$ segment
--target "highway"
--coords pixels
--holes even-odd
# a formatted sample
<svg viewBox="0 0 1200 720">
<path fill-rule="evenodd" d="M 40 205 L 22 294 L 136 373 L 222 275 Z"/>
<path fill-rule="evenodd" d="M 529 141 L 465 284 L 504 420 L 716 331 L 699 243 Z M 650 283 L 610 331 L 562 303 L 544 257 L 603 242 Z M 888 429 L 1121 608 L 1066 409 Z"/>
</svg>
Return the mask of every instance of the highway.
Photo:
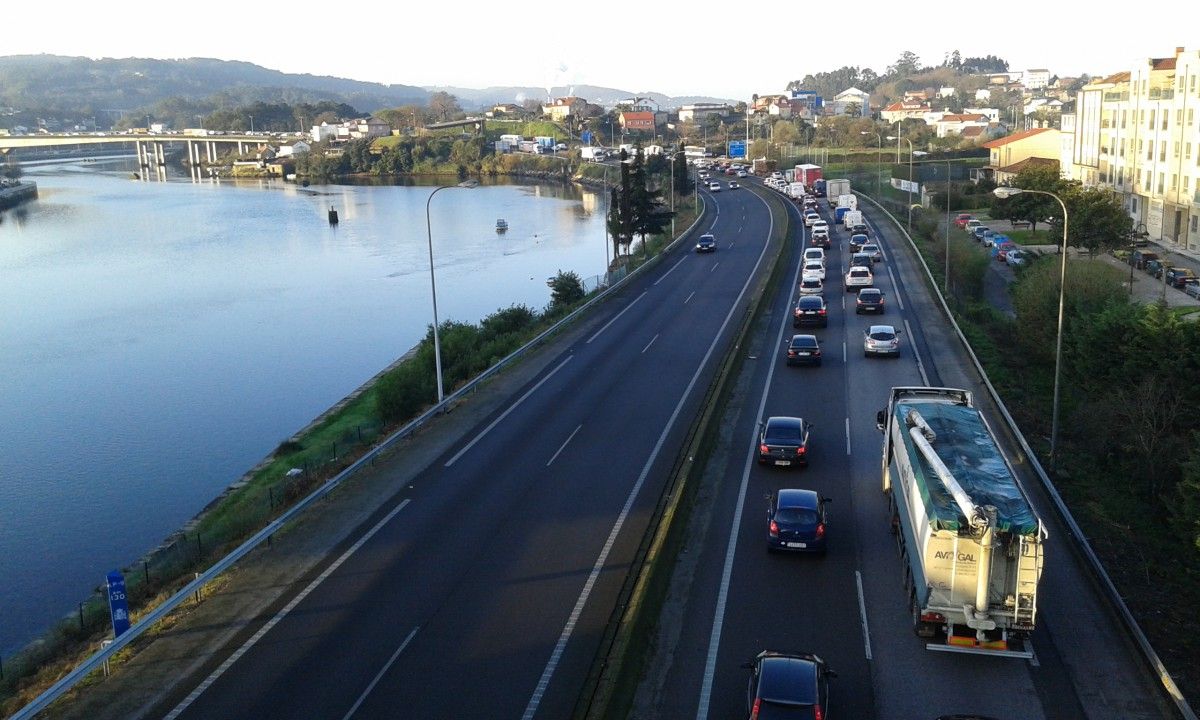
<svg viewBox="0 0 1200 720">
<path fill-rule="evenodd" d="M 691 419 L 748 302 L 752 278 L 766 267 L 771 219 L 763 199 L 746 190 L 704 195 L 709 208 L 700 227 L 717 235 L 717 252 L 698 256 L 687 241 L 599 309 L 590 331 L 547 365 L 548 369 L 422 472 L 333 553 L 314 582 L 296 585 L 294 597 L 277 612 L 260 617 L 227 649 L 178 689 L 160 709 L 167 718 L 352 718 L 439 717 L 566 718 L 572 712 L 632 558 Z"/>
<path fill-rule="evenodd" d="M 1031 639 L 1035 657 L 1028 660 L 929 651 L 912 632 L 897 549 L 889 532 L 887 503 L 880 486 L 880 435 L 873 421 L 891 386 L 928 384 L 968 387 L 982 400 L 982 387 L 970 377 L 943 318 L 919 278 L 922 270 L 898 232 L 869 207 L 868 220 L 887 257 L 875 267 L 875 284 L 885 292 L 887 311 L 882 317 L 854 314 L 854 294 L 844 292 L 841 276 L 848 263 L 844 231 L 834 235 L 825 294 L 830 309 L 828 329 L 793 330 L 790 317 L 805 237 L 796 234 L 788 285 L 778 289 L 749 354 L 760 359 L 749 368 L 722 424 L 733 429 L 713 455 L 688 550 L 677 569 L 669 599 L 680 619 L 659 629 L 658 649 L 635 706 L 638 717 L 745 718 L 747 671 L 739 667 L 764 649 L 820 654 L 839 675 L 831 681 L 830 718 L 913 720 L 953 713 L 978 713 L 1001 720 L 1169 717 L 1147 673 L 1071 550 L 1066 533 L 1011 443 L 1006 448 L 1049 531 L 1038 628 Z M 786 487 L 814 489 L 831 498 L 827 557 L 768 554 L 766 547 L 767 495 Z M 757 422 L 772 415 L 799 415 L 813 423 L 807 469 L 764 467 L 756 464 Z M 903 332 L 900 359 L 863 358 L 862 334 L 869 324 L 893 324 Z M 817 334 L 825 357 L 822 367 L 787 367 L 783 354 L 788 338 L 797 332 Z"/>
</svg>

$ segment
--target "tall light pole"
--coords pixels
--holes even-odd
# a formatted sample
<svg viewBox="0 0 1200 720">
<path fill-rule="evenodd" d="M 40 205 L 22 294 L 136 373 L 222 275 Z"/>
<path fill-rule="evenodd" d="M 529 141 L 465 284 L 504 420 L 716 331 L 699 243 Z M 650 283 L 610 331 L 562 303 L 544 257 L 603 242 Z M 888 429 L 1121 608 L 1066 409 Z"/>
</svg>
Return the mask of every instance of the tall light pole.
<svg viewBox="0 0 1200 720">
<path fill-rule="evenodd" d="M 428 196 L 426 206 L 428 247 L 430 263 L 430 273 L 433 314 L 433 329 L 435 349 L 435 361 L 438 397 L 438 404 L 442 403 L 444 399 L 444 389 L 439 336 L 436 294 L 430 212 L 430 204 L 434 196 L 441 190 L 457 188 L 471 188 L 477 184 L 473 181 L 466 181 L 453 186 L 439 186 Z"/>
<path fill-rule="evenodd" d="M 609 166 L 605 163 L 604 172 L 604 184 L 603 188 L 605 213 L 604 219 L 606 264 L 605 277 L 607 283 L 607 275 L 611 268 L 611 262 L 609 258 L 609 249 L 610 245 L 609 236 L 608 221 L 611 210 L 609 204 L 610 190 L 608 184 L 608 176 Z"/>
<path fill-rule="evenodd" d="M 866 131 L 860 131 L 860 135 L 875 135 L 877 138 L 877 196 L 881 198 L 881 163 L 882 141 L 882 137 L 881 133 Z"/>
<path fill-rule="evenodd" d="M 913 146 L 912 141 L 907 138 L 902 138 L 892 136 L 888 136 L 888 140 L 897 139 L 903 139 L 909 143 L 910 152 L 909 157 L 908 211 L 908 217 L 907 228 L 911 234 L 912 199 L 913 159 Z"/>
<path fill-rule="evenodd" d="M 946 216 L 945 243 L 945 259 L 944 292 L 949 295 L 950 250 L 949 240 L 950 236 L 950 197 L 951 169 L 950 158 L 945 159 L 947 173 L 946 184 L 945 206 Z"/>
<path fill-rule="evenodd" d="M 1055 358 L 1055 371 L 1053 395 L 1050 458 L 1051 467 L 1055 467 L 1057 438 L 1059 423 L 1059 409 L 1062 341 L 1064 317 L 1065 282 L 1069 217 L 1064 201 L 1055 193 L 1044 191 L 1002 186 L 995 189 L 993 194 L 1002 199 L 1023 193 L 1047 195 L 1059 202 L 1063 212 L 1063 233 L 1061 249 L 1060 292 L 1058 312 Z"/>
</svg>

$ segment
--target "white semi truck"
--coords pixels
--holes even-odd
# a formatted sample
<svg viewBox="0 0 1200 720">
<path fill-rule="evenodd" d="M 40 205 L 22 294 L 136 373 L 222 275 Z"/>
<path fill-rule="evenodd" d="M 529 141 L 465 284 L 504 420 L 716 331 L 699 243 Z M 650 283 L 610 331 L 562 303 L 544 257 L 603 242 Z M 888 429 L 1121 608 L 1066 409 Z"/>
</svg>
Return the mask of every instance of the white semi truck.
<svg viewBox="0 0 1200 720">
<path fill-rule="evenodd" d="M 913 628 L 920 638 L 941 638 L 941 642 L 927 644 L 928 649 L 1031 658 L 1024 640 L 1034 630 L 1037 614 L 1038 586 L 1043 565 L 1045 532 L 983 416 L 974 406 L 970 392 L 961 389 L 926 387 L 892 387 L 886 409 L 877 414 L 877 424 L 883 433 L 882 489 L 889 498 L 891 522 L 903 563 Z"/>
</svg>

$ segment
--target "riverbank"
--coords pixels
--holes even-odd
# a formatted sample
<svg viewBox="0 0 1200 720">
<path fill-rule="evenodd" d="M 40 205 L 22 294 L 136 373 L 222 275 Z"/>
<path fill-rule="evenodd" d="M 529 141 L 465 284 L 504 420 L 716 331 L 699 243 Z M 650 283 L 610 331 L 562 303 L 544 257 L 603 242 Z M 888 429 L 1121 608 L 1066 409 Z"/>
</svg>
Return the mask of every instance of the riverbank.
<svg viewBox="0 0 1200 720">
<path fill-rule="evenodd" d="M 0 186 L 0 211 L 37 198 L 38 194 L 37 184 L 35 182 L 17 181 L 12 185 L 13 181 L 4 181 Z"/>
</svg>

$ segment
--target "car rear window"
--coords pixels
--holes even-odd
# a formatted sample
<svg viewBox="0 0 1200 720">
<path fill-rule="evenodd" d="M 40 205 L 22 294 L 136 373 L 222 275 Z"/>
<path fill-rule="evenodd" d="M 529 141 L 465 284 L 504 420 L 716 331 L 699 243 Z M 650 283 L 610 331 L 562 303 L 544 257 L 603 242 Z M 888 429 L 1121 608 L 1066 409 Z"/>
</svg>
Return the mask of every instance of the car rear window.
<svg viewBox="0 0 1200 720">
<path fill-rule="evenodd" d="M 873 290 L 867 291 L 865 290 L 860 292 L 859 298 L 865 301 L 877 301 L 882 295 L 881 291 Z"/>
<path fill-rule="evenodd" d="M 893 332 L 883 331 L 878 331 L 876 332 L 871 332 L 870 335 L 871 339 L 883 341 L 884 340 L 891 340 L 895 338 L 895 334 Z"/>
<path fill-rule="evenodd" d="M 795 441 L 801 439 L 801 432 L 799 428 L 785 427 L 769 428 L 766 437 L 767 441 Z"/>
<path fill-rule="evenodd" d="M 800 299 L 799 306 L 805 309 L 819 309 L 823 304 L 823 300 L 818 296 L 808 296 Z"/>
<path fill-rule="evenodd" d="M 850 274 L 855 277 L 861 277 L 865 276 L 870 275 L 870 271 L 866 268 L 860 267 L 855 267 L 850 269 Z"/>
<path fill-rule="evenodd" d="M 814 525 L 818 523 L 818 518 L 817 514 L 814 510 L 806 508 L 780 508 L 775 515 L 775 519 L 780 522 L 790 524 Z"/>
</svg>

